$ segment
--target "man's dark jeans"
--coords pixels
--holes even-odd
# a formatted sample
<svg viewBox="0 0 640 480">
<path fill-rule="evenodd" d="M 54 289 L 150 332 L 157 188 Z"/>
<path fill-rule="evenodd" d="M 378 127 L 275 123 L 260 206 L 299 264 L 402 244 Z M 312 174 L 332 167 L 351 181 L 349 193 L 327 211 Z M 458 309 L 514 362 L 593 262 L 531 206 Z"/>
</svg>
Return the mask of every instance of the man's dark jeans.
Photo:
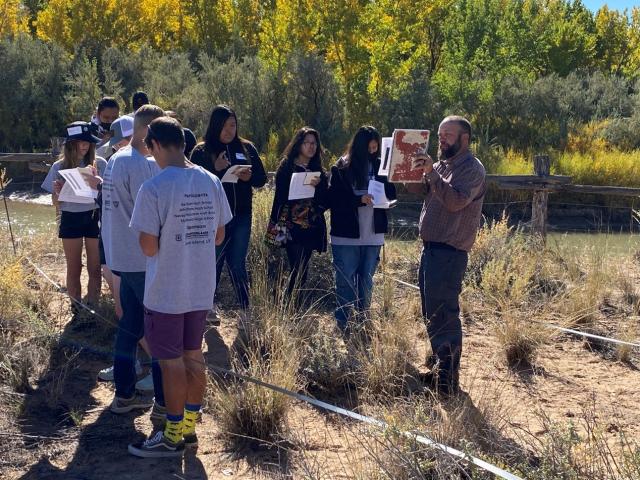
<svg viewBox="0 0 640 480">
<path fill-rule="evenodd" d="M 123 313 L 118 325 L 115 346 L 114 369 L 114 379 L 116 390 L 116 396 L 122 398 L 131 398 L 135 393 L 135 386 L 137 378 L 135 370 L 135 363 L 138 343 L 144 335 L 144 308 L 143 304 L 145 281 L 145 272 L 120 272 L 121 281 L 120 288 L 120 297 Z M 154 386 L 155 401 L 160 405 L 164 406 L 164 397 L 161 371 L 157 361 L 152 358 L 152 371 Z"/>
<path fill-rule="evenodd" d="M 462 328 L 460 318 L 459 296 L 461 292 L 464 274 L 467 266 L 468 256 L 467 252 L 425 243 L 421 257 L 419 273 L 419 282 L 422 304 L 422 313 L 425 320 L 434 358 L 438 365 L 438 371 L 437 384 L 439 389 L 451 392 L 459 388 L 458 382 L 460 362 L 462 350 Z"/>
</svg>

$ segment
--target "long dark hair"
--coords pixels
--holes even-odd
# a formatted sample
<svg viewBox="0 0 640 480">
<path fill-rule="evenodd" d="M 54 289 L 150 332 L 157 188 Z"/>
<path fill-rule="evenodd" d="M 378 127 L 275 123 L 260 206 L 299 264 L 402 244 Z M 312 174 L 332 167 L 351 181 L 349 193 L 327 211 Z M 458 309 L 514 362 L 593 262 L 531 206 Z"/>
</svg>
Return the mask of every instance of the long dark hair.
<svg viewBox="0 0 640 480">
<path fill-rule="evenodd" d="M 232 116 L 236 121 L 236 125 L 238 125 L 238 120 L 236 114 L 232 108 L 226 105 L 217 105 L 212 111 L 207 129 L 203 139 L 205 151 L 211 154 L 215 157 L 221 152 L 226 149 L 227 145 L 220 142 L 220 135 L 226 121 Z M 248 141 L 238 135 L 238 129 L 236 126 L 236 134 L 234 138 L 228 145 L 235 147 L 246 154 L 245 145 Z"/>
<path fill-rule="evenodd" d="M 64 143 L 63 150 L 59 158 L 62 162 L 61 169 L 67 169 L 85 166 L 95 166 L 95 144 L 91 143 L 87 152 L 83 158 L 80 158 L 78 154 L 78 142 L 73 140 L 69 140 Z"/>
<path fill-rule="evenodd" d="M 370 163 L 374 164 L 374 170 L 376 161 L 380 153 L 381 137 L 378 131 L 372 126 L 362 126 L 356 132 L 346 148 L 340 164 L 340 168 L 346 168 L 349 177 L 354 187 L 358 189 L 366 189 L 368 184 L 369 168 Z M 369 154 L 369 143 L 374 139 L 378 144 L 378 151 L 374 154 Z"/>
<path fill-rule="evenodd" d="M 322 163 L 322 147 L 319 134 L 315 129 L 306 126 L 299 129 L 284 150 L 282 155 L 283 157 L 279 165 L 278 169 L 289 168 L 287 169 L 293 170 L 294 163 L 299 154 L 306 135 L 310 134 L 314 136 L 317 144 L 316 152 L 309 162 L 308 166 L 309 170 L 323 172 Z"/>
</svg>

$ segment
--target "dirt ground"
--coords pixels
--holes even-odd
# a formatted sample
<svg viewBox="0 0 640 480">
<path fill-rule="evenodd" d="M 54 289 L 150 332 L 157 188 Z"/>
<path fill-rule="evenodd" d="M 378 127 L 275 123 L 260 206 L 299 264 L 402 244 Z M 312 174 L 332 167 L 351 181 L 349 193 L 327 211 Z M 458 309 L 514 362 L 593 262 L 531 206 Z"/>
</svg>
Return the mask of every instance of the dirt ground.
<svg viewBox="0 0 640 480">
<path fill-rule="evenodd" d="M 107 410 L 113 397 L 112 384 L 96 381 L 98 371 L 108 365 L 109 337 L 100 339 L 97 347 L 90 331 L 79 331 L 76 324 L 62 325 L 68 338 L 75 338 L 85 346 L 81 355 L 73 359 L 66 371 L 46 372 L 28 395 L 0 390 L 0 451 L 0 479 L 137 479 L 323 478 L 371 478 L 374 474 L 361 459 L 367 454 L 358 438 L 359 430 L 352 422 L 295 401 L 288 419 L 288 441 L 278 449 L 255 445 L 237 451 L 226 441 L 213 416 L 206 411 L 198 427 L 200 446 L 196 453 L 187 454 L 183 460 L 145 460 L 129 456 L 126 444 L 142 439 L 154 429 L 147 413 L 115 415 Z M 542 412 L 554 420 L 569 424 L 593 405 L 612 442 L 622 430 L 633 438 L 640 438 L 640 410 L 636 407 L 640 393 L 640 377 L 636 363 L 618 363 L 607 351 L 588 349 L 583 341 L 564 335 L 557 335 L 550 344 L 542 347 L 534 370 L 515 371 L 507 368 L 490 326 L 478 321 L 471 311 L 465 322 L 465 339 L 461 379 L 463 389 L 476 407 L 492 404 L 514 437 L 521 431 L 541 435 L 545 427 L 536 413 Z M 230 368 L 229 353 L 236 336 L 234 314 L 223 314 L 221 327 L 209 328 L 206 335 L 206 358 L 209 363 Z M 416 324 L 415 341 L 415 367 L 424 372 L 425 334 Z M 398 290 L 398 296 L 415 295 L 411 290 Z M 61 274 L 53 274 L 53 263 L 49 269 L 59 282 Z"/>
</svg>

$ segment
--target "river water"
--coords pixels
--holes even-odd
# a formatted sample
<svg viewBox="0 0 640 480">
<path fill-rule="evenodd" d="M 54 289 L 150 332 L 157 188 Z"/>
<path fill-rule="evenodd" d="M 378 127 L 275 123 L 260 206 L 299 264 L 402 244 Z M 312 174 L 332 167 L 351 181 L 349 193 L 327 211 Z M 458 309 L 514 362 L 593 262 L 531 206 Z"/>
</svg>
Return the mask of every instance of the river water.
<svg viewBox="0 0 640 480">
<path fill-rule="evenodd" d="M 55 210 L 51 203 L 51 195 L 41 195 L 33 197 L 11 197 L 7 202 L 13 233 L 18 239 L 41 233 L 51 234 L 53 239 L 57 237 L 57 229 L 55 221 Z M 580 250 L 585 249 L 595 250 L 614 255 L 629 255 L 640 251 L 640 234 L 602 232 L 596 233 L 571 233 L 554 232 L 549 234 L 548 245 Z M 0 201 L 0 229 L 7 233 L 8 224 L 4 206 Z M 405 226 L 406 233 L 401 236 L 408 240 L 416 234 L 411 227 Z"/>
</svg>

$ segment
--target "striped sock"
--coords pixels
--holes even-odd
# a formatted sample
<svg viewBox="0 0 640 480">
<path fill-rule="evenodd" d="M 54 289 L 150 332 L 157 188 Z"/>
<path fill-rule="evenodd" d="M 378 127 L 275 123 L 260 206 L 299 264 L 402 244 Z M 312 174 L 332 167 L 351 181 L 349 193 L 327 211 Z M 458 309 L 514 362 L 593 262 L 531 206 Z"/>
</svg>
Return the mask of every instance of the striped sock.
<svg viewBox="0 0 640 480">
<path fill-rule="evenodd" d="M 183 415 L 176 415 L 166 414 L 166 423 L 164 431 L 164 435 L 167 439 L 173 443 L 177 443 L 181 441 L 183 434 Z"/>
<path fill-rule="evenodd" d="M 195 433 L 195 427 L 199 410 L 200 412 L 201 405 L 191 404 L 186 404 L 185 407 L 184 413 L 183 430 L 183 434 L 191 434 Z"/>
</svg>

